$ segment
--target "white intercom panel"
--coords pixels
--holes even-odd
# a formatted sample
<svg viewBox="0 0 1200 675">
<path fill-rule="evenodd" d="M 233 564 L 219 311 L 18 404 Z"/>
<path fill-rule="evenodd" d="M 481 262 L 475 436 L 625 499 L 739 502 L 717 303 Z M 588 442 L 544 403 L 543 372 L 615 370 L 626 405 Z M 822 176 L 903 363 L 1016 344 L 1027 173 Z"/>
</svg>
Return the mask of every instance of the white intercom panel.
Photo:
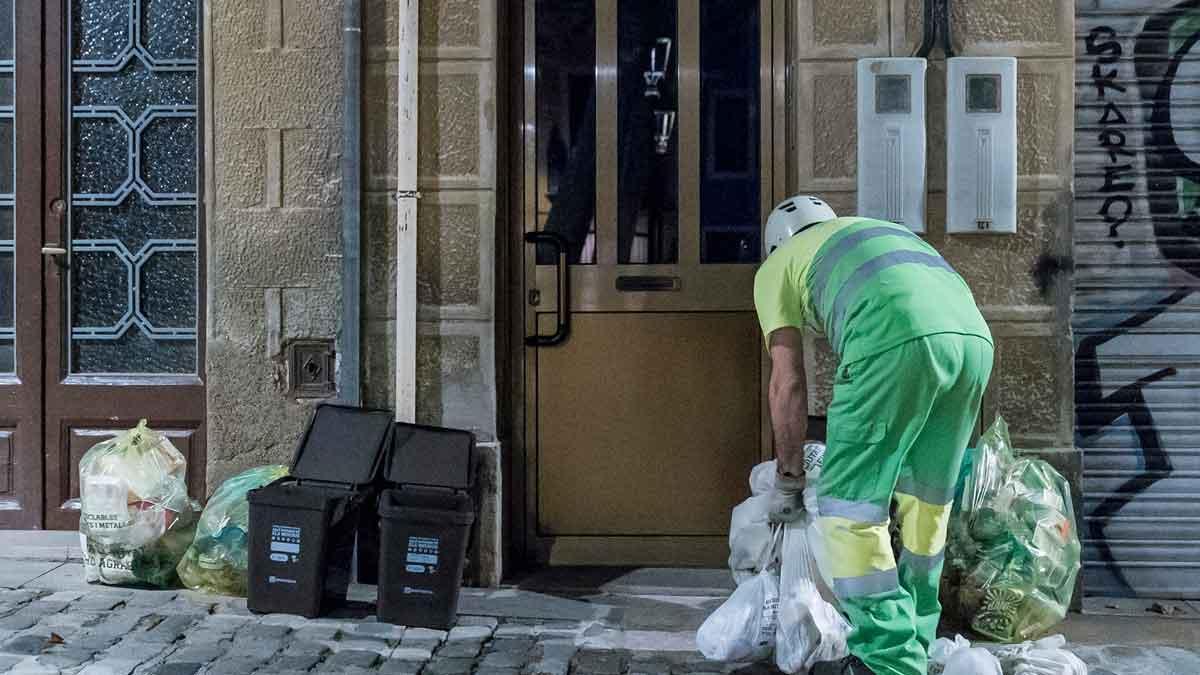
<svg viewBox="0 0 1200 675">
<path fill-rule="evenodd" d="M 1010 57 L 956 57 L 948 60 L 947 101 L 947 231 L 953 233 L 980 232 L 1015 233 L 1017 218 L 1017 182 L 1016 89 L 1017 59 Z"/>
<path fill-rule="evenodd" d="M 921 58 L 871 58 L 857 61 L 858 115 L 858 214 L 901 224 L 918 233 L 925 231 L 926 152 L 925 99 L 926 60 Z"/>
</svg>

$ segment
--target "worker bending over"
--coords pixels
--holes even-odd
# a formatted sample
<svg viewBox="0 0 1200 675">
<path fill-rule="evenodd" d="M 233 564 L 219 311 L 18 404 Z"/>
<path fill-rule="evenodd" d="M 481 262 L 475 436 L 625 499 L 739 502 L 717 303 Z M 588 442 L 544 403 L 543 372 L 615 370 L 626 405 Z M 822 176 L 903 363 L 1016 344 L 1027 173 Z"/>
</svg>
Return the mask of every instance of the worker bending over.
<svg viewBox="0 0 1200 675">
<path fill-rule="evenodd" d="M 949 514 L 963 454 L 977 423 L 980 402 L 993 366 L 993 340 L 965 281 L 930 245 L 901 225 L 863 218 L 838 218 L 829 206 L 815 197 L 800 196 L 784 201 L 769 216 L 763 241 L 768 256 L 755 277 L 755 305 L 772 359 L 769 398 L 779 469 L 771 502 L 771 520 L 782 523 L 800 517 L 804 484 L 803 447 L 807 432 L 808 406 L 801 331 L 807 327 L 826 336 L 839 358 L 828 415 L 827 447 L 817 488 L 820 529 L 828 555 L 819 562 L 833 580 L 834 591 L 853 628 L 848 640 L 850 656 L 840 662 L 818 664 L 815 675 L 926 675 L 928 647 L 935 638 L 941 607 L 938 596 Z M 888 532 L 889 510 L 894 503 L 903 545 L 899 561 L 895 560 Z"/>
</svg>

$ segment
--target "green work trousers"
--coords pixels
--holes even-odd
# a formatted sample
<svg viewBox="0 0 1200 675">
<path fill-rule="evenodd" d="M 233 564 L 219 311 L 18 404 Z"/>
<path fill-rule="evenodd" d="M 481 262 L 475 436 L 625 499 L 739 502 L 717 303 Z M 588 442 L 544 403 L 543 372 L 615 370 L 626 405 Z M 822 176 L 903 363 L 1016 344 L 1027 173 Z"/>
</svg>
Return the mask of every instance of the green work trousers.
<svg viewBox="0 0 1200 675">
<path fill-rule="evenodd" d="M 981 400 L 992 370 L 993 348 L 988 341 L 978 336 L 943 333 L 912 340 L 877 355 L 839 366 L 830 408 L 827 449 L 818 486 L 819 528 L 826 546 L 821 566 L 833 579 L 834 590 L 853 628 L 848 641 L 850 652 L 863 660 L 877 675 L 926 675 L 928 647 L 935 638 L 941 607 L 938 598 L 948 520 L 963 454 L 977 425 Z M 903 545 L 899 561 L 894 558 L 888 528 L 893 505 Z"/>
</svg>

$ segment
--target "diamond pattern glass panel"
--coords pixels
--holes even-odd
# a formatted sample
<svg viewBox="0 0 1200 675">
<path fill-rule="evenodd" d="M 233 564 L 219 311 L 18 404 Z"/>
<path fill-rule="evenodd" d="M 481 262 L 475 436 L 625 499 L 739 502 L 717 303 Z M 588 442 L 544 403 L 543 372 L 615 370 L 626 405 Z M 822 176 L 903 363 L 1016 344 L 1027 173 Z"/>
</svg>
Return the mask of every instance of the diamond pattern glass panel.
<svg viewBox="0 0 1200 675">
<path fill-rule="evenodd" d="M 15 41 L 15 0 L 0 0 L 0 374 L 15 374 L 15 232 L 14 228 L 15 122 L 15 102 L 13 94 L 15 83 L 14 45 Z"/>
<path fill-rule="evenodd" d="M 197 0 L 72 0 L 71 139 L 71 371 L 80 374 L 173 374 L 197 372 Z"/>
</svg>

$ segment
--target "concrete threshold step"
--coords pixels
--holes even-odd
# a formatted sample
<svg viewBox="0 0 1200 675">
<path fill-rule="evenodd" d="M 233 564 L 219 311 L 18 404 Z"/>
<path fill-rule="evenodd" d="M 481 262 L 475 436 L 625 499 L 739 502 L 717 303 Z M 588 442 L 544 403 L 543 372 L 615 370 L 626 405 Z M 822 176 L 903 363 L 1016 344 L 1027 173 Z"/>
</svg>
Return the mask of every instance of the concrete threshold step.
<svg viewBox="0 0 1200 675">
<path fill-rule="evenodd" d="M 79 533 L 75 531 L 23 530 L 0 530 L 0 559 L 11 560 L 40 560 L 66 562 L 83 560 Z"/>
</svg>

